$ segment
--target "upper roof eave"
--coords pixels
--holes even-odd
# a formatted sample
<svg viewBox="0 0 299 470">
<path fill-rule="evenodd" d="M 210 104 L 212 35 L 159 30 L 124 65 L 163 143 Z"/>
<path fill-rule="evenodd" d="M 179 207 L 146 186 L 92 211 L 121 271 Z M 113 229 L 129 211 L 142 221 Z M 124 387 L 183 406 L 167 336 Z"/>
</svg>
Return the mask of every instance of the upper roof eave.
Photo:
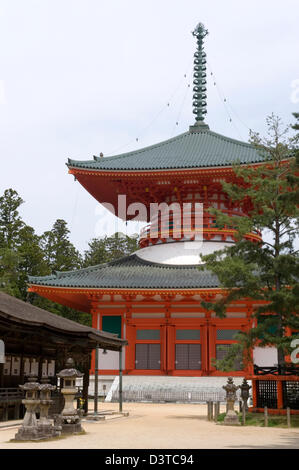
<svg viewBox="0 0 299 470">
<path fill-rule="evenodd" d="M 202 129 L 196 132 L 187 132 L 162 142 L 154 144 L 150 146 L 122 154 L 102 158 L 97 156 L 92 160 L 84 161 L 69 159 L 67 165 L 71 169 L 78 169 L 94 171 L 110 171 L 114 172 L 121 171 L 138 171 L 185 170 L 204 169 L 224 167 L 228 167 L 235 163 L 247 164 L 254 163 L 263 163 L 265 160 L 254 146 L 249 143 L 226 137 L 206 129 Z"/>
</svg>

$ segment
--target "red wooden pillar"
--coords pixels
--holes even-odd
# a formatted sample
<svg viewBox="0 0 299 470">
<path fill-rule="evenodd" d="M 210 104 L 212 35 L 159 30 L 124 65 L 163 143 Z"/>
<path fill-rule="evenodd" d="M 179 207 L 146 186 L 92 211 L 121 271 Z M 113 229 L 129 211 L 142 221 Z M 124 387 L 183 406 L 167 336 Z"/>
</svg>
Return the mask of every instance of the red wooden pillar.
<svg viewBox="0 0 299 470">
<path fill-rule="evenodd" d="M 253 375 L 254 373 L 253 355 L 253 348 L 250 348 L 250 350 L 251 362 L 249 362 L 246 364 L 245 373 L 248 374 Z"/>
<path fill-rule="evenodd" d="M 166 373 L 167 371 L 167 325 L 162 325 L 160 326 L 161 348 L 161 370 Z"/>
<path fill-rule="evenodd" d="M 208 349 L 209 353 L 208 364 L 208 368 L 209 374 L 214 371 L 216 371 L 216 367 L 212 364 L 212 359 L 216 359 L 216 326 L 217 325 L 208 323 L 207 325 L 208 331 L 208 338 L 209 344 Z"/>
<path fill-rule="evenodd" d="M 257 381 L 253 379 L 252 380 L 252 396 L 253 404 L 253 408 L 257 408 L 257 388 L 256 390 L 257 385 Z"/>
<path fill-rule="evenodd" d="M 131 325 L 130 323 L 127 323 L 126 328 L 126 338 L 128 342 L 128 345 L 126 349 L 125 367 L 127 372 L 129 372 L 135 369 L 135 355 L 136 333 L 136 329 L 135 325 Z"/>
<path fill-rule="evenodd" d="M 167 373 L 172 372 L 175 368 L 175 326 L 173 325 L 167 325 Z"/>
<path fill-rule="evenodd" d="M 292 336 L 292 332 L 291 328 L 287 327 L 286 326 L 285 332 L 285 336 L 289 337 Z M 285 361 L 288 363 L 292 363 L 291 356 L 290 354 L 289 354 L 285 356 Z"/>
<path fill-rule="evenodd" d="M 283 385 L 281 380 L 278 380 L 277 383 L 277 408 L 279 409 L 283 409 Z"/>
<path fill-rule="evenodd" d="M 202 375 L 205 376 L 209 375 L 209 353 L 208 348 L 209 344 L 208 335 L 209 333 L 208 324 L 206 324 L 201 327 L 201 345 L 202 363 L 201 367 L 202 371 Z"/>
<path fill-rule="evenodd" d="M 90 311 L 90 312 L 92 316 L 92 327 L 96 329 L 97 329 L 97 322 L 98 314 L 99 312 L 97 308 L 92 308 Z M 93 350 L 91 354 L 91 358 L 90 373 L 92 376 L 95 372 L 95 350 Z"/>
</svg>

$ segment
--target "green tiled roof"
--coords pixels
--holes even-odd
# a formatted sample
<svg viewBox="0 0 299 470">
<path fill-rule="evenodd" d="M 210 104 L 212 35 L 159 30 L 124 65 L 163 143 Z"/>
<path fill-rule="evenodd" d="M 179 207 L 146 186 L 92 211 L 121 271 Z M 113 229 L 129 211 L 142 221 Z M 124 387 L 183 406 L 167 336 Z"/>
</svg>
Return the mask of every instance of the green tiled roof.
<svg viewBox="0 0 299 470">
<path fill-rule="evenodd" d="M 135 254 L 134 254 L 112 262 L 69 272 L 58 272 L 50 276 L 38 277 L 29 277 L 29 283 L 37 285 L 50 286 L 80 288 L 113 288 L 174 289 L 211 288 L 218 287 L 219 283 L 216 277 L 209 272 L 205 271 L 199 271 L 196 265 L 184 265 L 180 266 L 174 265 L 154 263 L 143 260 Z"/>
<path fill-rule="evenodd" d="M 234 162 L 238 162 L 244 164 L 261 162 L 265 160 L 257 150 L 257 149 L 250 144 L 229 138 L 211 131 L 207 128 L 204 128 L 184 133 L 166 141 L 141 149 L 127 153 L 103 158 L 94 156 L 94 160 L 79 161 L 68 159 L 68 167 L 98 170 L 142 170 L 217 167 L 222 166 L 229 166 Z"/>
</svg>

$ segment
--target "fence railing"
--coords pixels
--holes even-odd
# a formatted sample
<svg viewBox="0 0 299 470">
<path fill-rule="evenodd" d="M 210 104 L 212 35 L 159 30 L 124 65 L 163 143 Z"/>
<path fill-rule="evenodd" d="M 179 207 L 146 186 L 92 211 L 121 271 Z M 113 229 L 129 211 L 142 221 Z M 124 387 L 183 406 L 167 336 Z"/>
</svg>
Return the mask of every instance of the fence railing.
<svg viewBox="0 0 299 470">
<path fill-rule="evenodd" d="M 180 391 L 172 390 L 174 391 L 162 390 L 130 390 L 128 391 L 123 391 L 122 394 L 123 401 L 132 402 L 171 402 L 194 403 L 204 403 L 210 400 L 215 401 L 225 402 L 225 392 L 220 390 L 218 391 Z M 118 389 L 113 393 L 112 400 L 114 402 L 118 401 L 119 397 Z"/>
<path fill-rule="evenodd" d="M 269 373 L 257 376 L 255 376 L 252 380 L 253 408 L 262 409 L 267 406 L 269 410 L 284 410 L 289 407 L 292 410 L 299 410 L 299 377 L 292 375 L 285 376 L 269 375 Z"/>
<path fill-rule="evenodd" d="M 6 402 L 14 400 L 21 400 L 24 396 L 24 395 L 23 391 L 18 388 L 0 388 L 0 403 Z"/>
<path fill-rule="evenodd" d="M 257 375 L 292 375 L 299 376 L 299 367 L 297 367 L 293 365 L 280 365 L 268 367 L 262 367 L 255 365 L 254 366 L 254 374 Z"/>
</svg>

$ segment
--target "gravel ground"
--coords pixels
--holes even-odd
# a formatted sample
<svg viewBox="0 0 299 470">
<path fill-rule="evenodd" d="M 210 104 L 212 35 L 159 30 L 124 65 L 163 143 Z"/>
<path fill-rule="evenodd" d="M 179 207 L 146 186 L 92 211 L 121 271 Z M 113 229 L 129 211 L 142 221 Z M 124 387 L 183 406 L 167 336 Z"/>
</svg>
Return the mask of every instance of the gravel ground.
<svg viewBox="0 0 299 470">
<path fill-rule="evenodd" d="M 299 430 L 279 428 L 245 427 L 230 427 L 217 425 L 213 422 L 208 422 L 206 418 L 206 405 L 190 404 L 160 404 L 138 403 L 124 403 L 124 411 L 129 411 L 129 417 L 114 418 L 105 421 L 91 422 L 83 421 L 83 428 L 87 431 L 85 435 L 72 436 L 54 441 L 40 442 L 12 443 L 8 440 L 13 439 L 18 428 L 0 428 L 0 449 L 6 449 L 127 449 L 261 449 L 265 448 L 278 449 L 299 449 Z M 108 403 L 99 403 L 99 410 L 117 410 L 119 405 Z M 224 407 L 220 410 L 224 412 Z"/>
</svg>

